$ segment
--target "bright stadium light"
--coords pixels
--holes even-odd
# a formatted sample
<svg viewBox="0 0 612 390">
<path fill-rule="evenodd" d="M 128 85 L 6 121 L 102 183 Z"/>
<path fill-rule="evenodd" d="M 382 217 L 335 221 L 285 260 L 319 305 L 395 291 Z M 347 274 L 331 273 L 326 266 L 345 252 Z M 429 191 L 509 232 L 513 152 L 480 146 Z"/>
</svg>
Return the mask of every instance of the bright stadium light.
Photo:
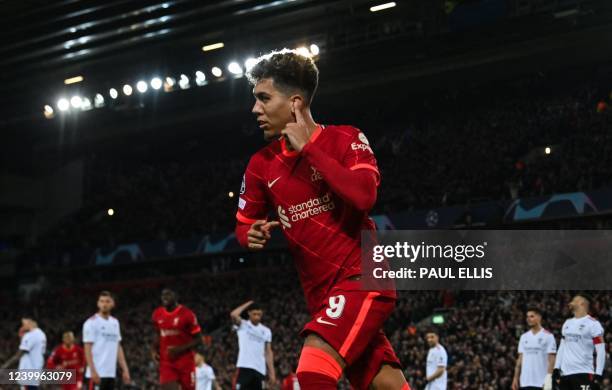
<svg viewBox="0 0 612 390">
<path fill-rule="evenodd" d="M 230 191 L 228 194 L 229 198 L 233 198 L 234 196 L 234 192 Z"/>
<path fill-rule="evenodd" d="M 107 214 L 110 216 L 113 216 L 114 214 L 114 209 L 110 208 L 107 210 Z"/>
<path fill-rule="evenodd" d="M 257 59 L 253 57 L 249 57 L 245 62 L 245 67 L 246 71 L 249 71 L 254 66 L 257 64 Z"/>
<path fill-rule="evenodd" d="M 179 86 L 181 89 L 185 89 L 189 88 L 189 79 L 185 74 L 181 74 L 179 81 Z"/>
<path fill-rule="evenodd" d="M 441 314 L 436 314 L 432 316 L 432 323 L 437 325 L 444 324 L 445 320 L 443 315 Z"/>
<path fill-rule="evenodd" d="M 378 5 L 370 7 L 370 11 L 373 12 L 375 12 L 387 9 L 392 8 L 396 6 L 396 3 L 394 2 L 387 2 L 389 3 L 385 3 Z"/>
<path fill-rule="evenodd" d="M 320 52 L 320 48 L 315 44 L 311 44 L 310 47 L 310 52 L 315 56 L 319 54 Z"/>
<path fill-rule="evenodd" d="M 65 98 L 60 98 L 57 103 L 57 106 L 60 111 L 66 111 L 68 110 L 70 106 L 70 102 Z"/>
<path fill-rule="evenodd" d="M 223 72 L 222 71 L 219 67 L 214 67 L 211 69 L 211 73 L 216 77 L 221 77 Z"/>
<path fill-rule="evenodd" d="M 129 84 L 125 84 L 123 87 L 123 92 L 126 96 L 130 96 L 131 95 L 133 90 L 131 86 Z"/>
<path fill-rule="evenodd" d="M 85 79 L 81 76 L 76 76 L 64 80 L 64 83 L 67 85 L 77 83 L 82 81 Z"/>
<path fill-rule="evenodd" d="M 82 98 L 79 96 L 75 95 L 70 99 L 70 103 L 73 108 L 80 108 L 82 103 Z"/>
<path fill-rule="evenodd" d="M 150 82 L 151 87 L 155 90 L 159 90 L 162 86 L 162 80 L 158 77 L 154 77 Z"/>
<path fill-rule="evenodd" d="M 137 87 L 136 85 L 138 91 L 141 93 L 145 93 L 147 91 L 148 87 L 147 83 L 145 81 L 141 80 L 139 82 L 138 80 Z"/>
<path fill-rule="evenodd" d="M 549 155 L 551 153 L 551 149 L 550 147 L 546 147 L 545 150 L 544 149 L 546 155 Z"/>
<path fill-rule="evenodd" d="M 112 99 L 116 99 L 118 96 L 118 92 L 115 88 L 111 88 L 109 91 L 109 94 Z"/>
<path fill-rule="evenodd" d="M 204 52 L 209 51 L 219 49 L 224 47 L 224 44 L 221 42 L 217 43 L 216 43 L 203 46 L 202 49 Z"/>
<path fill-rule="evenodd" d="M 104 98 L 102 94 L 99 93 L 95 95 L 94 100 L 94 105 L 96 108 L 103 107 L 104 105 Z"/>
<path fill-rule="evenodd" d="M 88 98 L 83 98 L 82 101 L 81 106 L 80 106 L 83 111 L 87 111 L 92 109 L 92 105 L 90 99 Z"/>
<path fill-rule="evenodd" d="M 196 76 L 195 81 L 198 86 L 202 86 L 206 83 L 206 79 L 205 74 L 201 71 L 196 71 L 195 74 Z"/>
<path fill-rule="evenodd" d="M 234 61 L 229 64 L 227 68 L 229 72 L 235 75 L 243 74 L 242 73 L 243 71 L 241 67 L 238 63 Z"/>
<path fill-rule="evenodd" d="M 310 57 L 311 55 L 310 51 L 305 47 L 298 47 L 296 50 L 296 52 L 300 55 L 307 57 Z"/>
<path fill-rule="evenodd" d="M 45 118 L 50 119 L 54 117 L 54 112 L 53 108 L 49 105 L 45 105 L 44 107 L 44 111 L 43 111 Z"/>
</svg>

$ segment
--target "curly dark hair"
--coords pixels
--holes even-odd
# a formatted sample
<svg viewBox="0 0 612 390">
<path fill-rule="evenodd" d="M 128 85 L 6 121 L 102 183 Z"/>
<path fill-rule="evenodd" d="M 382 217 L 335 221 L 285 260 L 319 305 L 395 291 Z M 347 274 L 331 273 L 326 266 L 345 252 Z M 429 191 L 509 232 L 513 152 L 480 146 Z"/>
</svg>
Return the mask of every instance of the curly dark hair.
<svg viewBox="0 0 612 390">
<path fill-rule="evenodd" d="M 311 103 L 318 85 L 319 71 L 312 58 L 301 54 L 294 50 L 285 49 L 278 51 L 274 51 L 258 58 L 254 66 L 245 74 L 252 85 L 256 85 L 260 80 L 269 78 L 273 80 L 276 88 L 287 94 L 293 93 L 297 90 L 302 93 L 307 103 Z"/>
</svg>

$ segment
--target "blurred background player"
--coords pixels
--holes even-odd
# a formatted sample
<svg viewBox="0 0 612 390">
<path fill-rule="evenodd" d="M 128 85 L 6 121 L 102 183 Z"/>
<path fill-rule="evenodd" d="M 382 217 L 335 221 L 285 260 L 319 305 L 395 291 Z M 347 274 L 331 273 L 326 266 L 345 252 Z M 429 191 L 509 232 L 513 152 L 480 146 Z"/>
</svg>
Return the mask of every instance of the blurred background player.
<svg viewBox="0 0 612 390">
<path fill-rule="evenodd" d="M 590 297 L 584 294 L 577 294 L 568 305 L 574 317 L 566 320 L 562 327 L 562 336 L 555 362 L 554 382 L 559 384 L 560 390 L 599 390 L 606 359 L 603 328 L 599 321 L 589 315 L 591 301 Z M 596 356 L 595 363 L 593 359 L 594 352 Z"/>
<path fill-rule="evenodd" d="M 82 388 L 84 371 L 86 363 L 83 348 L 75 343 L 75 337 L 72 331 L 65 331 L 62 336 L 62 343 L 53 350 L 47 361 L 47 368 L 52 369 L 74 369 L 77 379 L 76 384 L 63 384 L 61 389 L 68 390 L 79 390 Z"/>
<path fill-rule="evenodd" d="M 381 327 L 393 311 L 397 297 L 394 290 L 367 291 L 361 288 L 361 230 L 375 231 L 375 223 L 367 216 L 376 201 L 380 176 L 372 149 L 366 136 L 353 126 L 322 125 L 315 122 L 310 109 L 318 84 L 319 72 L 312 59 L 290 49 L 261 56 L 247 74 L 255 99 L 252 110 L 268 144 L 253 155 L 246 169 L 238 203 L 236 236 L 241 245 L 252 250 L 262 250 L 271 237 L 270 229 L 281 226 L 298 271 L 312 320 L 301 331 L 305 339 L 297 370 L 300 386 L 304 389 L 335 389 L 343 371 L 355 389 L 365 389 L 370 386 L 393 389 L 409 388 L 400 368 L 400 363 Z M 271 210 L 276 212 L 280 221 L 266 221 Z"/>
<path fill-rule="evenodd" d="M 198 323 L 196 315 L 187 307 L 178 303 L 178 298 L 176 292 L 166 287 L 161 294 L 161 306 L 155 309 L 152 316 L 153 324 L 155 328 L 154 341 L 151 352 L 154 360 L 159 362 L 159 379 L 162 390 L 177 390 L 179 385 L 184 390 L 195 390 L 195 366 L 193 349 L 202 343 L 201 328 Z"/>
<path fill-rule="evenodd" d="M 446 350 L 439 342 L 439 335 L 437 330 L 431 329 L 426 332 L 426 341 L 430 348 L 427 355 L 426 372 L 426 382 L 427 380 L 426 390 L 447 390 L 447 370 L 448 356 Z"/>
<path fill-rule="evenodd" d="M 121 343 L 121 333 L 119 321 L 110 314 L 115 305 L 114 299 L 110 291 L 103 291 L 99 293 L 97 302 L 98 312 L 85 321 L 83 328 L 83 337 L 84 351 L 87 367 L 85 374 L 85 387 L 90 390 L 110 390 L 115 388 L 115 381 L 118 362 L 121 369 L 123 382 L 128 385 L 131 381 L 129 371 L 124 352 Z"/>
<path fill-rule="evenodd" d="M 217 382 L 215 374 L 213 369 L 210 365 L 206 364 L 206 362 L 203 354 L 199 352 L 196 352 L 194 357 L 195 361 L 195 375 L 196 383 L 195 390 L 221 390 L 221 388 Z"/>
<path fill-rule="evenodd" d="M 513 390 L 524 389 L 539 389 L 552 390 L 552 373 L 555 361 L 556 345 L 555 336 L 541 326 L 542 319 L 542 315 L 540 310 L 536 308 L 529 308 L 526 313 L 526 320 L 529 330 L 521 335 L 518 346 L 518 357 L 516 362 L 512 387 Z"/>
<path fill-rule="evenodd" d="M 268 368 L 270 385 L 273 386 L 276 382 L 273 353 L 271 346 L 272 334 L 271 330 L 261 323 L 263 314 L 263 310 L 251 300 L 234 309 L 230 314 L 233 324 L 233 328 L 236 332 L 238 337 L 238 357 L 236 365 L 237 369 L 233 387 L 237 390 L 258 390 L 263 388 L 263 382 Z M 242 312 L 247 308 L 248 320 L 243 320 L 241 316 Z"/>
<path fill-rule="evenodd" d="M 15 362 L 19 361 L 18 370 L 34 369 L 39 370 L 43 369 L 45 360 L 44 356 L 46 349 L 46 335 L 38 326 L 37 322 L 30 316 L 22 318 L 22 328 L 25 332 L 21 338 L 18 351 L 8 360 L 4 364 L 1 368 L 8 368 L 14 365 Z M 38 381 L 30 381 L 21 383 L 26 389 L 38 388 Z"/>
<path fill-rule="evenodd" d="M 295 372 L 295 368 L 292 368 L 290 372 L 286 375 L 285 375 L 281 385 L 281 390 L 300 390 L 300 388 L 298 378 L 296 373 Z"/>
</svg>

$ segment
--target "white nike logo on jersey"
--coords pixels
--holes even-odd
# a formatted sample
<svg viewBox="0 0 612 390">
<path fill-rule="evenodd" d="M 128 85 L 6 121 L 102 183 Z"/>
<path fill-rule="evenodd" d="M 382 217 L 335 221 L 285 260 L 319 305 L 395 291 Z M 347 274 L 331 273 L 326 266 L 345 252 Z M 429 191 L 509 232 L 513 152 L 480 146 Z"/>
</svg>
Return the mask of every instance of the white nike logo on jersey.
<svg viewBox="0 0 612 390">
<path fill-rule="evenodd" d="M 338 325 L 331 322 L 324 320 L 323 321 L 323 317 L 318 317 L 315 321 L 321 324 L 324 324 L 329 325 L 336 326 Z"/>
<path fill-rule="evenodd" d="M 270 182 L 269 180 L 268 182 L 268 187 L 270 188 L 281 178 L 280 176 L 274 180 Z"/>
</svg>

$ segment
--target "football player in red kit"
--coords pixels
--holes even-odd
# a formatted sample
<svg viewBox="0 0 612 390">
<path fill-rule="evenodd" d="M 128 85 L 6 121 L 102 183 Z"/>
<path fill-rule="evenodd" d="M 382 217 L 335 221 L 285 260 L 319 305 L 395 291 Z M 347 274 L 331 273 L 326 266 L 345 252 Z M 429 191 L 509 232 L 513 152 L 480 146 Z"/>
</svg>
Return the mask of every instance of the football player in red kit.
<svg viewBox="0 0 612 390">
<path fill-rule="evenodd" d="M 163 390 L 177 390 L 179 383 L 182 390 L 195 390 L 195 366 L 193 349 L 201 343 L 201 330 L 195 315 L 191 310 L 177 302 L 177 295 L 173 290 L 167 289 L 162 290 L 161 297 L 162 306 L 158 307 L 153 313 L 152 318 L 156 332 L 152 352 L 153 359 L 159 362 L 160 385 Z"/>
<path fill-rule="evenodd" d="M 47 369 L 67 369 L 65 370 L 75 369 L 77 380 L 75 384 L 62 384 L 62 390 L 78 390 L 82 388 L 84 370 L 85 368 L 85 359 L 84 352 L 81 346 L 75 344 L 75 337 L 72 331 L 67 331 L 63 333 L 62 344 L 55 348 L 47 359 Z"/>
<path fill-rule="evenodd" d="M 383 323 L 392 313 L 397 298 L 394 290 L 367 291 L 361 287 L 361 230 L 375 230 L 375 225 L 368 215 L 376 200 L 380 176 L 374 154 L 364 133 L 352 126 L 319 124 L 314 121 L 310 108 L 318 83 L 318 69 L 311 58 L 287 49 L 262 56 L 247 73 L 256 100 L 252 110 L 269 144 L 253 155 L 246 169 L 238 203 L 236 235 L 240 244 L 252 250 L 262 249 L 270 238 L 270 229 L 281 226 L 295 261 L 312 320 L 302 330 L 305 340 L 298 364 L 297 375 L 301 389 L 334 390 L 343 371 L 354 389 L 409 389 L 401 370 L 399 361 L 382 330 Z M 277 213 L 278 221 L 267 221 L 269 212 Z"/>
</svg>

